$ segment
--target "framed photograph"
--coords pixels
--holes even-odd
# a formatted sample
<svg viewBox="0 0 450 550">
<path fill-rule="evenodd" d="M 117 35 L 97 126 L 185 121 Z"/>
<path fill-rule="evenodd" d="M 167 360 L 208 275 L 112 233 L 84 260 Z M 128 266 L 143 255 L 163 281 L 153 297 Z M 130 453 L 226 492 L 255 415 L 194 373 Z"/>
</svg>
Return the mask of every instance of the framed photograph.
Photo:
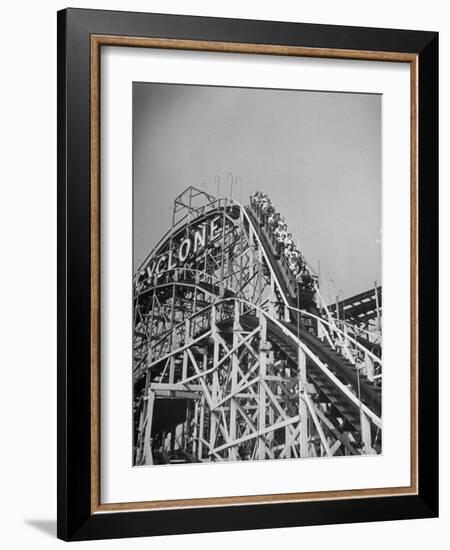
<svg viewBox="0 0 450 550">
<path fill-rule="evenodd" d="M 438 515 L 437 207 L 438 203 L 438 34 L 431 32 L 70 9 L 58 12 L 58 331 L 58 537 L 75 540 L 433 517 Z"/>
</svg>

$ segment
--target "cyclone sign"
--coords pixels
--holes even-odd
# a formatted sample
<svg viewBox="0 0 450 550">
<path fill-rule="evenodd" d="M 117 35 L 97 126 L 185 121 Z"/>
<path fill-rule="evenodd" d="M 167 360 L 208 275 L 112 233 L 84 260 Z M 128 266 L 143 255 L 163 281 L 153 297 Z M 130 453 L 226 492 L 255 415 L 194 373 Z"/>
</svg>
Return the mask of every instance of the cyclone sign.
<svg viewBox="0 0 450 550">
<path fill-rule="evenodd" d="M 222 216 L 216 216 L 184 236 L 181 241 L 177 243 L 173 243 L 170 249 L 152 260 L 139 274 L 140 278 L 145 277 L 150 279 L 155 276 L 158 278 L 163 272 L 183 266 L 186 260 L 219 238 L 221 234 L 222 227 L 219 221 Z"/>
</svg>

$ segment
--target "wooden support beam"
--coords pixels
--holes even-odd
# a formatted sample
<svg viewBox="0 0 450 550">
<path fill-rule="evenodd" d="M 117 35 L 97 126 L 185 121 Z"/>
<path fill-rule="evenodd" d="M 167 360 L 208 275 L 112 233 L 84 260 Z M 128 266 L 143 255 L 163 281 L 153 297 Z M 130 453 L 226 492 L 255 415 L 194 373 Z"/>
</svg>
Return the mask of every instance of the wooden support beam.
<svg viewBox="0 0 450 550">
<path fill-rule="evenodd" d="M 146 402 L 146 408 L 147 406 L 146 415 L 146 421 L 144 437 L 143 462 L 141 462 L 145 465 L 149 465 L 153 464 L 153 460 L 151 444 L 151 437 L 152 421 L 154 405 L 155 397 L 155 393 L 149 390 Z"/>
<path fill-rule="evenodd" d="M 262 432 L 258 430 L 257 432 L 248 435 L 240 438 L 236 440 L 229 444 L 224 444 L 214 449 L 216 453 L 217 453 L 225 449 L 227 449 L 230 444 L 236 445 L 241 443 L 252 439 L 259 438 L 269 432 L 280 429 L 293 424 L 299 421 L 299 417 L 298 415 L 288 420 L 281 422 L 265 428 Z"/>
<path fill-rule="evenodd" d="M 307 384 L 306 361 L 306 357 L 305 353 L 299 345 L 298 350 L 298 370 L 299 392 L 299 405 L 300 427 L 300 457 L 305 457 L 309 456 L 309 446 L 308 442 L 309 438 L 308 427 L 308 409 L 305 397 L 307 394 Z"/>
</svg>

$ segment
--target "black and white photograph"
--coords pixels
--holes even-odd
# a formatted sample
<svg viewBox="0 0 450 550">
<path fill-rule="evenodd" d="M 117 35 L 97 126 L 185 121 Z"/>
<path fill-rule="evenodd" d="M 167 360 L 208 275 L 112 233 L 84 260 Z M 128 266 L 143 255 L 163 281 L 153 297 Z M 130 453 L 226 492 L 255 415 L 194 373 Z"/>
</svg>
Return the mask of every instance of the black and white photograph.
<svg viewBox="0 0 450 550">
<path fill-rule="evenodd" d="M 2 313 L 2 497 L 0 549 L 59 550 L 62 542 L 83 542 L 82 550 L 180 550 L 365 549 L 400 548 L 422 550 L 434 542 L 437 550 L 448 546 L 450 518 L 450 442 L 448 431 L 450 370 L 442 366 L 450 324 L 450 214 L 450 134 L 441 122 L 450 112 L 450 22 L 443 2 L 403 4 L 380 0 L 372 10 L 363 2 L 250 2 L 77 0 L 71 7 L 61 0 L 27 1 L 2 4 L 3 37 L 2 136 Z"/>
<path fill-rule="evenodd" d="M 382 454 L 382 329 L 381 94 L 371 94 L 133 82 L 133 466 L 214 462 L 338 457 Z"/>
</svg>

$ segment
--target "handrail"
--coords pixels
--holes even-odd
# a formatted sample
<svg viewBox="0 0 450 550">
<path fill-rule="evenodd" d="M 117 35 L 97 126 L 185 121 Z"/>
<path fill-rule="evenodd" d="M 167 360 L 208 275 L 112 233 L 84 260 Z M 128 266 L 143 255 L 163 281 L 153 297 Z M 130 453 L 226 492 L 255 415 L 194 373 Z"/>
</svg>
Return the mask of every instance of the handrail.
<svg viewBox="0 0 450 550">
<path fill-rule="evenodd" d="M 371 332 L 367 330 L 361 328 L 356 325 L 354 325 L 351 323 L 342 319 L 335 319 L 336 324 L 340 324 L 343 325 L 349 329 L 354 331 L 356 333 L 360 333 L 364 334 L 368 336 L 374 336 L 374 333 Z M 376 342 L 370 342 L 376 344 L 378 343 Z M 378 339 L 381 337 L 377 337 Z"/>
<path fill-rule="evenodd" d="M 340 333 L 343 337 L 348 339 L 363 351 L 369 355 L 373 360 L 381 364 L 382 364 L 382 360 L 351 336 L 347 334 L 343 331 L 337 327 L 333 329 Z M 315 315 L 307 311 L 296 308 L 292 306 L 288 306 L 290 309 L 300 313 L 303 315 L 311 317 L 318 320 L 322 323 L 332 327 L 332 324 L 321 317 Z"/>
</svg>

